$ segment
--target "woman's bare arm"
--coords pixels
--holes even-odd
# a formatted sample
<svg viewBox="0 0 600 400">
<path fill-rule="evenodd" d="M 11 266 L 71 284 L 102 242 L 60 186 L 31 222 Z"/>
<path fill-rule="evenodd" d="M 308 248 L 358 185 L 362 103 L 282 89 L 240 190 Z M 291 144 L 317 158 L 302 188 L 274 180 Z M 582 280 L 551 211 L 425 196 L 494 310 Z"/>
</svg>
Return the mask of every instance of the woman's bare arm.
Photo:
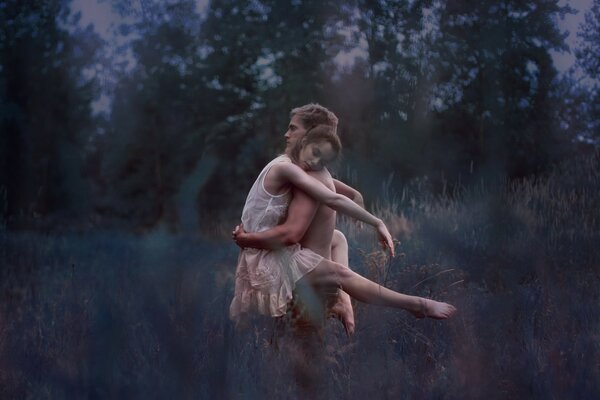
<svg viewBox="0 0 600 400">
<path fill-rule="evenodd" d="M 375 227 L 380 237 L 380 241 L 389 249 L 392 255 L 394 254 L 394 245 L 390 234 L 382 220 L 374 216 L 362 208 L 346 197 L 332 191 L 316 179 L 310 176 L 304 171 L 296 165 L 289 163 L 281 163 L 273 166 L 272 171 L 275 175 L 274 178 L 286 180 L 316 200 L 336 210 Z"/>
</svg>

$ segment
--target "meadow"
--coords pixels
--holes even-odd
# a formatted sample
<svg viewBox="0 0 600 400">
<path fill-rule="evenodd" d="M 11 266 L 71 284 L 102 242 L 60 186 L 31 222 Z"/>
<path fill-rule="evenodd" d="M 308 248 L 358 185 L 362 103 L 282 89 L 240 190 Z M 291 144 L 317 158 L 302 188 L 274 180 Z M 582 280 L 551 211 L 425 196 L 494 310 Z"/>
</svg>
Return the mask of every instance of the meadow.
<svg viewBox="0 0 600 400">
<path fill-rule="evenodd" d="M 390 260 L 377 250 L 372 232 L 340 218 L 340 228 L 349 236 L 351 266 L 357 271 L 395 290 L 450 302 L 460 310 L 450 321 L 417 320 L 405 312 L 356 304 L 357 332 L 348 340 L 339 321 L 329 320 L 323 341 L 317 344 L 320 354 L 309 367 L 320 379 L 314 385 L 321 398 L 335 399 L 394 398 L 437 399 L 588 399 L 600 397 L 600 169 L 600 158 L 598 154 L 560 165 L 549 174 L 512 182 L 485 182 L 470 188 L 457 188 L 434 196 L 425 179 L 414 181 L 398 191 L 384 184 L 374 212 L 383 217 L 399 241 L 396 258 Z M 306 394 L 298 384 L 290 345 L 276 340 L 272 321 L 259 319 L 244 327 L 235 327 L 227 317 L 238 250 L 226 235 L 175 235 L 161 229 L 142 235 L 105 231 L 63 233 L 59 235 L 8 231 L 4 223 L 0 228 L 0 399 L 89 398 L 182 398 L 219 399 L 305 398 Z"/>
</svg>

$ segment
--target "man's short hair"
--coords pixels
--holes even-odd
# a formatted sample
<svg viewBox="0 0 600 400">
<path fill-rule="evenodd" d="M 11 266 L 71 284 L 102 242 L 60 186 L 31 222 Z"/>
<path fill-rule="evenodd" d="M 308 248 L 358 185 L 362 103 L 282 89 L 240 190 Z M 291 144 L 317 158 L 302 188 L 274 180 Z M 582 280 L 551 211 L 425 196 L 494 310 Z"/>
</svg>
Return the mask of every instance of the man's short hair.
<svg viewBox="0 0 600 400">
<path fill-rule="evenodd" d="M 297 115 L 304 125 L 306 129 L 319 125 L 326 125 L 330 126 L 337 132 L 338 119 L 335 114 L 326 108 L 316 103 L 311 103 L 306 105 L 292 109 L 290 113 L 290 119 Z"/>
</svg>

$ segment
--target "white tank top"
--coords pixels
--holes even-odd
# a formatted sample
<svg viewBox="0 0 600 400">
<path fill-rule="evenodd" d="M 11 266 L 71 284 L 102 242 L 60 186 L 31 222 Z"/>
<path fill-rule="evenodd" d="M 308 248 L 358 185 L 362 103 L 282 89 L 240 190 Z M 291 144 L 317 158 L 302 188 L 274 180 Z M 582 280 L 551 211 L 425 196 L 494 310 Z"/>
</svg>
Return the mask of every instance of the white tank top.
<svg viewBox="0 0 600 400">
<path fill-rule="evenodd" d="M 264 186 L 264 179 L 269 170 L 275 163 L 284 162 L 291 162 L 290 158 L 285 155 L 281 155 L 268 163 L 259 175 L 249 192 L 242 214 L 242 221 L 245 231 L 250 232 L 260 232 L 271 228 L 279 224 L 284 221 L 291 198 L 290 188 L 283 193 L 278 195 L 273 195 L 267 192 Z"/>
</svg>

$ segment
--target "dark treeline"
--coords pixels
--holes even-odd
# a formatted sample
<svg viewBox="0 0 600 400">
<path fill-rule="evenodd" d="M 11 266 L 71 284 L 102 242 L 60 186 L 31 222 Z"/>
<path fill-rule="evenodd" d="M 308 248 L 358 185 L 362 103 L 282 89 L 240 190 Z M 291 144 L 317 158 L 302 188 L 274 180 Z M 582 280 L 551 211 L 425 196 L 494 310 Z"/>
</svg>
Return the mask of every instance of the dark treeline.
<svg viewBox="0 0 600 400">
<path fill-rule="evenodd" d="M 339 174 L 354 173 L 356 186 L 372 199 L 391 174 L 393 186 L 398 188 L 412 178 L 428 176 L 433 189 L 488 180 L 519 178 L 549 170 L 556 163 L 599 145 L 600 119 L 598 104 L 600 2 L 596 0 L 578 33 L 577 66 L 571 73 L 557 74 L 549 51 L 567 51 L 565 36 L 557 26 L 557 19 L 575 11 L 555 0 L 517 1 L 396 1 L 328 0 L 247 1 L 215 0 L 199 11 L 195 1 L 111 1 L 111 5 L 121 20 L 110 40 L 101 38 L 92 27 L 81 28 L 69 2 L 1 0 L 0 5 L 0 190 L 2 222 L 10 228 L 52 229 L 66 225 L 80 229 L 101 226 L 143 231 L 162 224 L 174 231 L 201 229 L 239 215 L 246 193 L 261 166 L 281 149 L 291 107 L 316 101 L 334 110 L 341 120 L 339 131 L 346 150 Z M 95 114 L 92 104 L 103 93 L 111 98 L 110 111 Z"/>
</svg>

